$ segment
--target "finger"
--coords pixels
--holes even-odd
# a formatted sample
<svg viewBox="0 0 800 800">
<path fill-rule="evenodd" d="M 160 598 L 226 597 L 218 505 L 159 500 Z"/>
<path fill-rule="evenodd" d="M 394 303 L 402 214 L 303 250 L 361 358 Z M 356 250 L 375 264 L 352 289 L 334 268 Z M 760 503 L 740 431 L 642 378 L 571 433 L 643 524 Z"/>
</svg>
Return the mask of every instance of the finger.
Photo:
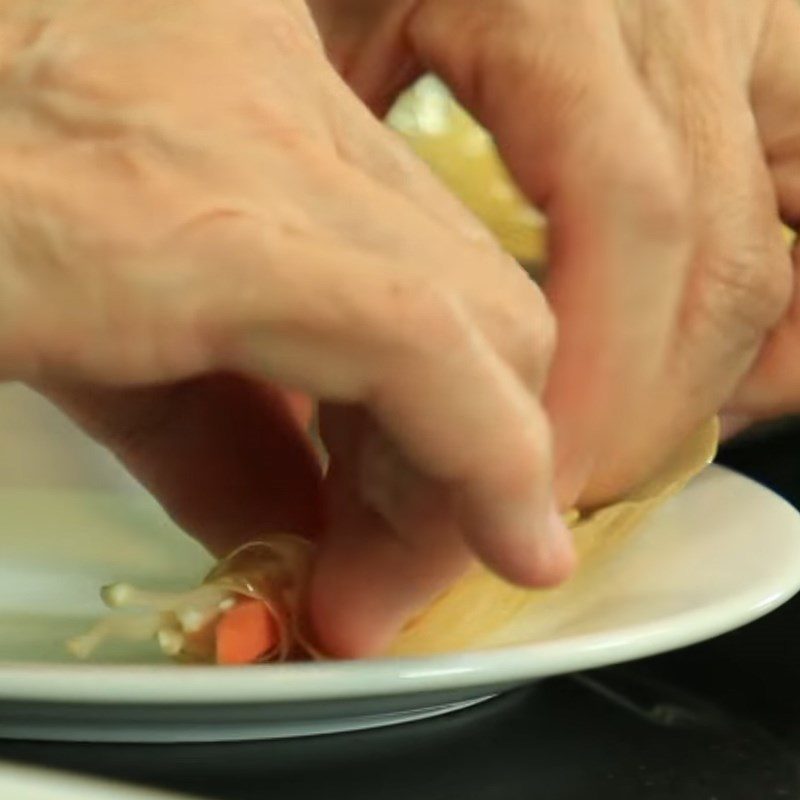
<svg viewBox="0 0 800 800">
<path fill-rule="evenodd" d="M 171 386 L 127 390 L 63 385 L 47 387 L 46 393 L 96 439 L 107 446 L 157 498 L 176 522 L 220 556 L 242 543 L 272 530 L 287 531 L 314 537 L 322 524 L 321 469 L 303 429 L 294 418 L 288 400 L 271 387 L 231 375 L 218 375 Z"/>
<path fill-rule="evenodd" d="M 489 232 L 444 185 L 424 162 L 418 158 L 398 134 L 375 120 L 367 108 L 355 97 L 347 86 L 342 85 L 328 108 L 328 116 L 339 153 L 350 163 L 356 166 L 366 174 L 405 197 L 436 220 L 470 240 L 486 243 L 494 242 Z"/>
<path fill-rule="evenodd" d="M 433 277 L 422 276 L 412 267 L 344 246 L 334 252 L 324 243 L 273 238 L 257 218 L 220 220 L 214 233 L 207 226 L 196 250 L 212 262 L 230 260 L 230 253 L 240 254 L 236 278 L 217 285 L 211 320 L 203 319 L 203 326 L 224 331 L 221 357 L 247 370 L 263 372 L 283 385 L 295 386 L 325 400 L 366 405 L 411 461 L 423 473 L 458 485 L 467 505 L 484 513 L 474 518 L 475 538 L 491 550 L 495 537 L 500 549 L 503 536 L 494 527 L 507 528 L 493 513 L 513 518 L 516 510 L 528 541 L 536 524 L 547 522 L 550 485 L 549 430 L 541 410 L 511 369 L 487 341 L 458 296 Z M 453 258 L 506 259 L 498 250 L 472 250 L 453 237 Z M 291 269 L 273 271 L 263 292 L 256 289 L 264 280 L 263 263 L 297 265 Z M 306 282 L 297 280 L 299 268 L 308 272 Z"/>
<path fill-rule="evenodd" d="M 402 24 L 409 11 L 407 3 L 385 2 L 330 2 L 326 0 L 309 0 L 308 4 L 324 41 L 329 59 L 363 101 L 379 116 L 387 112 L 396 96 L 420 74 L 421 67 L 414 59 L 408 56 Z"/>
<path fill-rule="evenodd" d="M 495 354 L 476 330 L 460 330 L 457 341 L 448 333 L 441 338 L 450 345 L 431 360 L 418 352 L 411 360 L 401 359 L 372 398 L 371 411 L 417 470 L 452 489 L 463 535 L 476 555 L 506 578 L 527 585 L 536 585 L 548 571 L 564 576 L 563 562 L 569 554 L 569 535 L 553 512 L 549 432 L 544 414 L 511 371 Z M 466 321 L 451 320 L 457 327 L 467 327 Z"/>
<path fill-rule="evenodd" d="M 447 513 L 439 513 L 431 504 L 428 510 L 433 516 L 425 519 L 423 526 L 429 548 L 416 548 L 399 536 L 383 516 L 363 502 L 358 493 L 344 481 L 335 470 L 329 476 L 329 492 L 333 522 L 326 536 L 335 541 L 335 546 L 324 546 L 317 561 L 312 586 L 310 605 L 314 629 L 321 647 L 327 653 L 341 657 L 375 655 L 385 651 L 404 624 L 451 583 L 458 579 L 470 562 L 469 553 Z"/>
<path fill-rule="evenodd" d="M 462 535 L 474 554 L 511 580 L 533 585 L 549 570 L 563 576 L 563 561 L 571 556 L 570 536 L 553 512 L 549 429 L 541 408 L 511 368 L 487 340 L 457 292 L 405 262 L 403 252 L 394 259 L 342 245 L 332 250 L 327 241 L 277 235 L 266 221 L 242 216 L 217 220 L 199 232 L 195 250 L 203 261 L 228 264 L 235 276 L 219 284 L 212 308 L 198 319 L 202 328 L 217 331 L 221 356 L 245 371 L 268 375 L 279 384 L 296 387 L 324 400 L 364 406 L 413 467 L 429 478 L 447 485 L 455 496 Z M 467 247 L 459 237 L 448 238 L 436 228 L 436 242 L 450 242 L 452 258 L 460 258 L 465 269 L 476 269 L 475 258 L 489 270 L 492 259 L 507 259 L 499 250 Z M 281 265 L 265 276 L 264 264 Z M 369 203 L 361 208 L 385 208 L 384 203 Z M 355 191 L 363 188 L 360 183 L 350 184 Z"/>
<path fill-rule="evenodd" d="M 531 390 L 539 393 L 545 381 L 552 355 L 550 349 L 535 346 L 552 340 L 552 317 L 541 294 L 530 285 L 530 278 L 514 260 L 505 259 L 501 270 L 494 264 L 491 286 L 487 285 L 486 269 L 470 269 L 451 252 L 430 253 L 423 259 L 418 237 L 410 238 L 397 215 L 387 213 L 377 227 L 386 242 L 397 242 L 396 248 L 420 259 L 420 266 L 445 281 L 453 275 L 482 331 L 504 359 L 508 361 Z M 413 209 L 416 217 L 424 215 L 426 228 L 444 241 L 452 241 L 453 235 L 462 237 L 465 243 L 496 252 L 497 244 L 488 230 L 442 183 L 394 132 L 377 123 L 347 87 L 342 86 L 328 110 L 339 153 L 380 189 L 390 188 L 393 196 Z M 533 331 L 521 346 L 515 332 L 519 327 L 515 322 L 510 303 L 526 303 L 523 329 Z M 418 220 L 414 225 L 422 234 Z"/>
<path fill-rule="evenodd" d="M 309 607 L 319 643 L 325 652 L 341 656 L 374 654 L 384 651 L 399 628 L 428 601 L 460 575 L 471 556 L 458 528 L 451 504 L 442 501 L 447 491 L 426 480 L 414 470 L 398 470 L 398 451 L 375 431 L 375 427 L 362 411 L 340 407 L 328 407 L 322 412 L 322 432 L 332 459 L 326 479 L 326 493 L 329 522 L 314 573 Z M 387 513 L 386 500 L 390 495 L 394 513 Z M 374 443 L 379 438 L 384 443 L 379 452 Z"/>
<path fill-rule="evenodd" d="M 466 14 L 462 3 L 432 4 L 411 23 L 414 40 L 426 61 L 447 79 L 459 97 L 495 135 L 502 154 L 522 189 L 547 213 L 551 234 L 546 290 L 559 322 L 559 342 L 545 400 L 554 422 L 558 452 L 559 495 L 565 503 L 575 499 L 603 441 L 620 432 L 653 385 L 661 368 L 687 270 L 690 239 L 687 222 L 686 186 L 673 147 L 630 66 L 611 5 L 582 0 L 574 3 L 545 2 L 474 4 Z"/>
<path fill-rule="evenodd" d="M 463 534 L 456 493 L 445 483 L 431 480 L 416 470 L 364 414 L 350 409 L 325 409 L 323 429 L 333 460 L 326 482 L 330 525 L 323 542 L 312 585 L 311 602 L 312 615 L 322 648 L 337 655 L 372 654 L 384 651 L 403 624 L 464 573 L 474 560 Z M 563 580 L 573 564 L 571 549 L 556 561 L 555 570 L 544 534 L 532 543 L 542 550 L 535 562 L 542 571 L 535 583 L 545 585 Z"/>
</svg>

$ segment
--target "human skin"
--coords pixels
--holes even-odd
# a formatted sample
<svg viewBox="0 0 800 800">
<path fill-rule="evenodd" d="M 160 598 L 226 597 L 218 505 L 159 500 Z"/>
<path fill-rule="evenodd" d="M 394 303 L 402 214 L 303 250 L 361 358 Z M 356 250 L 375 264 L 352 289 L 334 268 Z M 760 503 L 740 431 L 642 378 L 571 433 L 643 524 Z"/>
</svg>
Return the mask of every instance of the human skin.
<svg viewBox="0 0 800 800">
<path fill-rule="evenodd" d="M 556 583 L 573 569 L 573 552 L 557 509 L 614 497 L 654 469 L 677 439 L 729 402 L 750 415 L 792 402 L 797 384 L 776 379 L 792 361 L 792 266 L 776 220 L 797 221 L 800 100 L 792 71 L 799 50 L 797 11 L 787 2 L 597 2 L 315 1 L 317 28 L 301 0 L 190 1 L 0 0 L 0 88 L 6 104 L 0 123 L 0 364 L 4 375 L 39 388 L 112 449 L 184 527 L 219 553 L 271 527 L 322 537 L 311 597 L 312 619 L 323 647 L 339 656 L 378 652 L 407 617 L 479 559 L 509 579 L 528 586 Z M 521 188 L 547 213 L 552 229 L 550 278 L 543 294 L 376 118 L 406 81 L 425 68 L 435 68 L 493 133 Z M 297 391 L 318 401 L 331 467 L 324 480 L 305 434 Z"/>
<path fill-rule="evenodd" d="M 544 0 L 311 0 L 330 58 L 362 99 L 379 114 L 389 107 L 399 88 L 429 69 L 437 73 L 493 136 L 518 185 L 547 216 L 551 233 L 545 294 L 557 319 L 558 345 L 542 401 L 554 431 L 556 491 L 561 505 L 596 505 L 618 496 L 655 468 L 674 444 L 716 413 L 724 413 L 726 430 L 734 430 L 751 419 L 800 407 L 800 322 L 795 274 L 800 263 L 800 247 L 790 251 L 780 225 L 800 225 L 800 9 L 794 0 L 619 0 L 615 2 Z M 341 620 L 357 602 L 358 587 L 342 605 Z M 344 566 L 327 572 L 339 588 Z M 323 580 L 322 598 L 331 593 Z"/>
<path fill-rule="evenodd" d="M 0 362 L 3 376 L 27 382 L 50 397 L 96 438 L 108 445 L 184 527 L 218 553 L 274 527 L 314 536 L 322 527 L 337 530 L 352 491 L 367 497 L 400 497 L 411 474 L 445 506 L 436 544 L 439 556 L 421 577 L 418 558 L 398 537 L 374 536 L 375 579 L 415 588 L 413 603 L 457 577 L 476 555 L 512 580 L 532 586 L 558 581 L 572 569 L 572 548 L 553 501 L 549 427 L 539 400 L 554 342 L 553 319 L 540 292 L 488 234 L 354 95 L 330 64 L 303 2 L 106 0 L 1 0 L 0 7 L 0 89 L 5 107 L 0 123 Z M 321 471 L 302 424 L 304 394 L 320 402 L 325 417 L 343 414 L 362 425 L 361 439 L 376 462 L 408 465 L 375 470 L 365 461 L 331 469 L 324 503 Z M 323 613 L 317 621 L 321 639 L 338 652 L 372 650 L 411 607 L 407 598 L 377 628 L 355 627 L 353 642 L 334 642 Z M 333 450 L 344 446 L 326 422 L 326 437 Z M 410 520 L 385 522 L 399 529 L 415 524 Z"/>
</svg>

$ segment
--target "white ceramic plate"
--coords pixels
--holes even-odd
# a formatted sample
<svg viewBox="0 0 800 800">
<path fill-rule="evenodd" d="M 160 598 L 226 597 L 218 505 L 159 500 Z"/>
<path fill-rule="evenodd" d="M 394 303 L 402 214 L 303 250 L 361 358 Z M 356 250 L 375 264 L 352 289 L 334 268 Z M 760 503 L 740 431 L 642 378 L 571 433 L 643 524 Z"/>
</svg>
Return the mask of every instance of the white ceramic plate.
<svg viewBox="0 0 800 800">
<path fill-rule="evenodd" d="M 189 585 L 203 575 L 210 561 L 200 548 L 169 524 L 153 502 L 132 487 L 107 457 L 70 428 L 45 405 L 20 389 L 0 389 L 0 441 L 18 442 L 0 455 L 0 736 L 105 741 L 193 741 L 293 736 L 385 725 L 449 711 L 534 679 L 654 654 L 719 634 L 764 614 L 791 596 L 800 586 L 800 517 L 787 503 L 752 482 L 720 468 L 709 469 L 608 558 L 547 599 L 529 618 L 506 630 L 493 648 L 432 658 L 227 668 L 178 666 L 164 662 L 150 645 L 105 651 L 102 663 L 73 663 L 63 646 L 63 640 L 85 628 L 103 610 L 96 595 L 99 585 L 117 578 L 157 587 Z M 11 420 L 6 439 L 1 421 Z"/>
<path fill-rule="evenodd" d="M 0 762 L 0 798 L 7 800 L 182 800 L 178 796 L 145 789 L 136 789 L 120 784 L 89 779 L 53 770 L 38 769 Z"/>
</svg>

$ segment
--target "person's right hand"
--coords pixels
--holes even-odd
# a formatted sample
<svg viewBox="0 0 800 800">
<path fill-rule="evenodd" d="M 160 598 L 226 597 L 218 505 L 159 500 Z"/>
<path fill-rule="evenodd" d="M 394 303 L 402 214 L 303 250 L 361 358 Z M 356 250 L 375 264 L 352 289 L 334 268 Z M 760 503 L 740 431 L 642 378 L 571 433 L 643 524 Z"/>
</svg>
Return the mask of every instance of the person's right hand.
<svg viewBox="0 0 800 800">
<path fill-rule="evenodd" d="M 219 553 L 277 524 L 304 533 L 319 527 L 320 472 L 301 427 L 291 421 L 287 386 L 323 400 L 323 433 L 332 451 L 327 528 L 312 611 L 323 644 L 339 654 L 377 650 L 410 613 L 463 571 L 475 555 L 509 579 L 531 586 L 564 578 L 572 566 L 572 546 L 552 503 L 550 433 L 538 400 L 555 339 L 551 317 L 535 285 L 489 236 L 366 110 L 329 66 L 302 1 L 126 0 L 1 0 L 0 5 L 0 249 L 0 364 L 5 378 L 26 380 L 55 400 L 93 435 L 110 446 L 181 524 Z M 362 608 L 342 631 L 329 597 Z"/>
</svg>

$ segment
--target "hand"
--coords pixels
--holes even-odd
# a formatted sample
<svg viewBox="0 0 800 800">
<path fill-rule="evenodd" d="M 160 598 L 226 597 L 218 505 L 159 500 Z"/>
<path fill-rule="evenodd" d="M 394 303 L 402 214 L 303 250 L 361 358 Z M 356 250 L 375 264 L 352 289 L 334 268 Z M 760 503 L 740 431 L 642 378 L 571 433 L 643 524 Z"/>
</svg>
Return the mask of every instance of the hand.
<svg viewBox="0 0 800 800">
<path fill-rule="evenodd" d="M 615 496 L 643 478 L 681 438 L 724 405 L 761 352 L 760 363 L 737 397 L 746 408 L 778 400 L 777 384 L 792 388 L 790 403 L 800 400 L 797 312 L 771 335 L 786 310 L 793 281 L 793 267 L 778 221 L 800 222 L 800 12 L 793 0 L 755 0 L 743 4 L 717 0 L 574 0 L 505 0 L 477 3 L 466 0 L 311 0 L 332 58 L 357 92 L 379 112 L 387 108 L 397 90 L 426 68 L 436 71 L 493 135 L 518 184 L 549 217 L 551 236 L 546 292 L 558 318 L 559 342 L 545 398 L 555 428 L 559 493 L 563 503 L 597 504 Z"/>
<path fill-rule="evenodd" d="M 171 1 L 69 0 L 43 5 L 33 0 L 0 0 L 3 115 L 0 119 L 0 365 L 7 377 L 26 380 L 53 398 L 92 434 L 110 446 L 181 524 L 219 552 L 276 526 L 310 534 L 326 524 L 311 610 L 324 646 L 341 654 L 378 649 L 409 614 L 467 567 L 474 553 L 512 580 L 532 585 L 560 580 L 572 567 L 572 547 L 553 507 L 550 432 L 538 400 L 554 342 L 553 321 L 537 288 L 488 235 L 367 111 L 328 64 L 305 6 L 300 0 Z M 321 519 L 321 473 L 287 386 L 322 400 L 323 431 L 332 451 L 328 520 Z"/>
</svg>

